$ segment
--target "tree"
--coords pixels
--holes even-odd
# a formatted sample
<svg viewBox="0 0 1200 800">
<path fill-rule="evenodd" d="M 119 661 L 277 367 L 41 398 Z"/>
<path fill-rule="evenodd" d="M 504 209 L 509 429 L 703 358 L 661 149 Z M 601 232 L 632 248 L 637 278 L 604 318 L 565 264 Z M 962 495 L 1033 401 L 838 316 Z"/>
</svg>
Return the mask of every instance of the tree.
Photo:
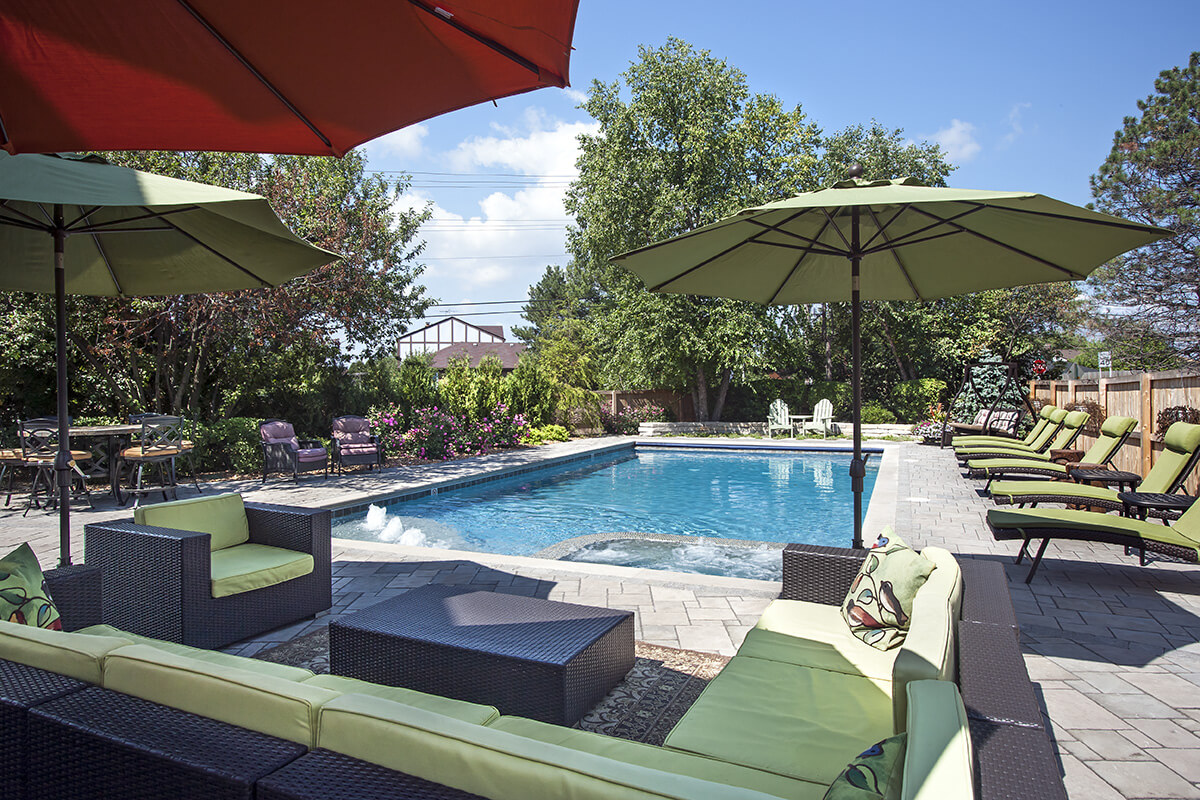
<svg viewBox="0 0 1200 800">
<path fill-rule="evenodd" d="M 1112 151 L 1091 181 L 1095 207 L 1104 212 L 1173 230 L 1176 235 L 1119 257 L 1095 272 L 1089 280 L 1099 302 L 1114 309 L 1101 322 L 1116 359 L 1147 368 L 1163 368 L 1176 359 L 1164 358 L 1163 343 L 1169 343 L 1177 355 L 1191 364 L 1200 361 L 1200 52 L 1192 52 L 1187 66 L 1164 70 L 1155 81 L 1155 93 L 1138 102 L 1139 116 L 1126 117 L 1121 129 L 1115 132 Z"/>
</svg>

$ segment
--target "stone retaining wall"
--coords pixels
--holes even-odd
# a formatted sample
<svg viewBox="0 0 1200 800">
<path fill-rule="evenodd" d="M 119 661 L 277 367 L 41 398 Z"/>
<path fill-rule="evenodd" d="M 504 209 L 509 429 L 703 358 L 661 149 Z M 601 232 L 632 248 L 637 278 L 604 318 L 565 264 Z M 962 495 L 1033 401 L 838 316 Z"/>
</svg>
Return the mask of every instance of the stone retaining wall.
<svg viewBox="0 0 1200 800">
<path fill-rule="evenodd" d="M 765 422 L 649 422 L 639 424 L 638 435 L 645 437 L 669 435 L 700 435 L 707 434 L 722 435 L 767 436 L 767 427 Z M 864 438 L 891 436 L 909 436 L 913 426 L 906 424 L 864 424 L 862 428 Z M 852 428 L 848 422 L 837 423 L 842 434 L 849 436 Z"/>
</svg>

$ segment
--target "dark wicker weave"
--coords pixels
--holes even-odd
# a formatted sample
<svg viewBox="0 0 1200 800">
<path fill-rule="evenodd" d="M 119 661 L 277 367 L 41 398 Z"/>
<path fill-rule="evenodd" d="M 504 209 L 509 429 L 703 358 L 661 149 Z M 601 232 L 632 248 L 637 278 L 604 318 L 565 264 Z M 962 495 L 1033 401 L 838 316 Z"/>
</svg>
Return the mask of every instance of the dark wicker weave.
<svg viewBox="0 0 1200 800">
<path fill-rule="evenodd" d="M 86 683 L 72 678 L 21 664 L 0 659 L 0 796 L 20 800 L 25 797 L 27 755 L 29 750 L 27 716 L 30 708 L 86 687 Z"/>
<path fill-rule="evenodd" d="M 43 573 L 47 589 L 60 615 L 63 630 L 72 631 L 103 622 L 102 593 L 102 573 L 96 566 L 78 564 L 54 569 Z"/>
<path fill-rule="evenodd" d="M 1021 653 L 1015 631 L 1011 627 L 961 619 L 958 624 L 958 657 L 960 690 L 969 716 L 1010 724 L 1043 728 L 1043 717 Z"/>
<path fill-rule="evenodd" d="M 1060 772 L 1054 747 L 1044 730 L 1000 723 L 971 717 L 969 722 L 974 760 L 976 795 L 979 800 L 1067 800 L 1067 795 Z"/>
<path fill-rule="evenodd" d="M 251 542 L 312 554 L 315 563 L 312 573 L 277 585 L 214 599 L 211 593 L 209 535 L 140 525 L 126 521 L 90 524 L 86 526 L 86 564 L 103 569 L 104 622 L 130 632 L 204 648 L 216 648 L 314 615 L 332 605 L 331 562 L 331 515 L 329 511 L 268 504 L 246 504 Z"/>
<path fill-rule="evenodd" d="M 1004 626 L 1016 630 L 1018 626 L 1015 612 L 1009 595 L 1007 575 L 999 562 L 959 557 L 958 562 L 962 573 L 965 590 L 963 594 L 961 614 L 962 619 Z"/>
<path fill-rule="evenodd" d="M 479 796 L 323 749 L 316 749 L 258 782 L 257 800 L 484 800 Z"/>
<path fill-rule="evenodd" d="M 518 715 L 557 724 L 572 725 L 624 677 L 634 664 L 633 613 L 490 592 L 459 586 L 430 585 L 415 589 L 330 624 L 330 669 L 331 673 L 496 706 L 503 714 Z"/>
<path fill-rule="evenodd" d="M 788 544 L 782 555 L 782 577 L 783 587 L 779 598 L 835 605 L 840 605 L 845 599 L 851 583 L 859 570 L 866 555 L 867 550 L 798 544 Z"/>
<path fill-rule="evenodd" d="M 29 800 L 91 800 L 170 798 L 216 800 L 227 798 L 253 799 L 255 782 L 305 753 L 305 746 L 97 687 L 90 687 L 38 706 L 29 712 L 30 745 L 28 770 Z"/>
</svg>

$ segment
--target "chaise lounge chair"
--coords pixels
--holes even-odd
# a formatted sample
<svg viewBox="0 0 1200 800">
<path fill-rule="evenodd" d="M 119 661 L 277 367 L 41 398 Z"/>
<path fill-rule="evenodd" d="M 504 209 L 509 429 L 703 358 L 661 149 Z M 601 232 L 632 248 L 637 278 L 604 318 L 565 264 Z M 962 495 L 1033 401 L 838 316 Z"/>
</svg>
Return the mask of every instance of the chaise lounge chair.
<svg viewBox="0 0 1200 800">
<path fill-rule="evenodd" d="M 968 476 L 974 478 L 987 478 L 990 482 L 1004 475 L 1027 475 L 1067 479 L 1071 469 L 1101 469 L 1106 468 L 1136 427 L 1137 419 L 1129 417 L 1110 417 L 1101 426 L 1100 435 L 1089 449 L 1085 452 L 1063 448 L 1051 448 L 1048 452 L 1029 457 L 973 460 L 968 462 Z"/>
<path fill-rule="evenodd" d="M 1193 563 L 1200 563 L 1200 503 L 1189 508 L 1172 526 L 1133 518 L 1095 512 L 1060 509 L 990 509 L 987 514 L 987 522 L 996 540 L 1024 540 L 1015 562 L 1021 563 L 1033 539 L 1042 539 L 1025 581 L 1029 583 L 1037 571 L 1050 539 L 1061 539 L 1115 544 L 1138 550 L 1143 566 L 1147 551 L 1160 553 Z"/>
<path fill-rule="evenodd" d="M 967 435 L 953 437 L 950 443 L 954 448 L 993 445 L 1007 446 L 1018 442 L 1014 437 L 993 435 Z M 1050 424 L 1050 418 L 1057 409 L 1055 405 L 1046 405 L 1039 411 L 1037 420 L 1032 428 L 1019 443 L 1028 446 L 1033 444 L 1043 432 L 1046 426 Z"/>
<path fill-rule="evenodd" d="M 1051 417 L 1052 423 L 1056 421 L 1060 424 L 1055 428 L 1047 426 L 1042 439 L 1033 446 L 1023 446 L 1015 442 L 1010 445 L 993 445 L 956 449 L 955 454 L 960 461 L 965 463 L 974 460 L 1004 458 L 1036 458 L 1040 460 L 1049 460 L 1049 451 L 1069 448 L 1080 434 L 1090 418 L 1087 412 L 1081 411 L 1068 412 L 1064 409 L 1058 409 Z"/>
<path fill-rule="evenodd" d="M 1035 505 L 1042 502 L 1083 505 L 1120 511 L 1125 506 L 1118 497 L 1118 491 L 1108 487 L 1069 482 L 1032 480 L 1028 481 L 996 481 L 989 487 L 992 498 L 998 504 Z M 1136 488 L 1138 492 L 1172 494 L 1177 492 L 1200 459 L 1200 425 L 1176 422 L 1168 430 L 1165 436 L 1163 449 L 1152 468 Z M 1164 518 L 1174 516 L 1173 512 L 1150 510 L 1150 515 Z"/>
</svg>

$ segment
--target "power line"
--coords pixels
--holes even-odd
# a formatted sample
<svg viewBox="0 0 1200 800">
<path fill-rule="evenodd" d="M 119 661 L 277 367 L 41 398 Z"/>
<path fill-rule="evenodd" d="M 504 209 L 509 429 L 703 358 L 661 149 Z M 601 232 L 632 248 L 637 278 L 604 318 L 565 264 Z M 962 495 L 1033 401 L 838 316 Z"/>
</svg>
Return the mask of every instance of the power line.
<svg viewBox="0 0 1200 800">
<path fill-rule="evenodd" d="M 431 305 L 434 307 L 463 306 L 495 305 L 502 304 L 518 304 L 541 303 L 552 303 L 560 301 L 549 299 L 520 299 L 522 300 L 488 301 L 467 301 L 456 303 L 435 303 Z"/>
<path fill-rule="evenodd" d="M 538 254 L 516 255 L 478 256 L 442 257 L 418 257 L 418 261 L 453 260 L 482 260 L 505 259 L 532 258 L 565 258 L 570 256 L 565 254 Z"/>
</svg>

